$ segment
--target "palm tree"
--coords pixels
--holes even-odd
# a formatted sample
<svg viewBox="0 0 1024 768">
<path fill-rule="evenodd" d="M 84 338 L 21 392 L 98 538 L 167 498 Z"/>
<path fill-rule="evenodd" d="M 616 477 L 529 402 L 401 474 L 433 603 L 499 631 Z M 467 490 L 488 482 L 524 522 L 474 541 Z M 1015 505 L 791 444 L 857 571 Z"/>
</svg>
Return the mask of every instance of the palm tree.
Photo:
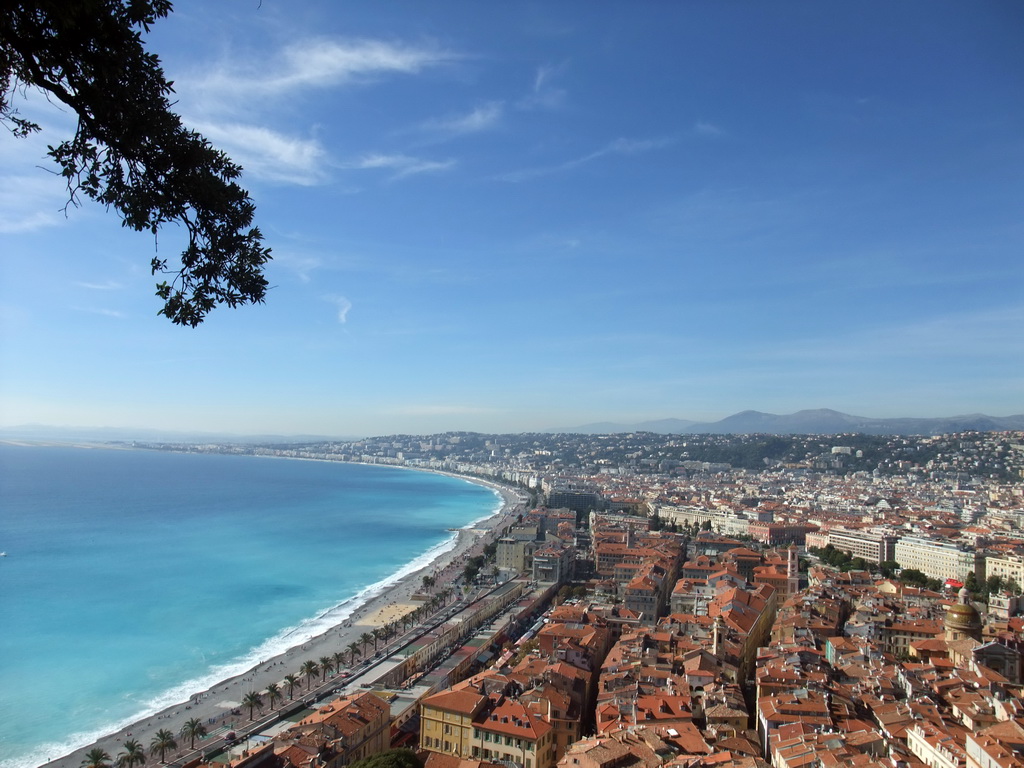
<svg viewBox="0 0 1024 768">
<path fill-rule="evenodd" d="M 249 708 L 251 722 L 253 719 L 253 712 L 254 708 L 258 708 L 262 713 L 263 703 L 262 695 L 259 692 L 251 691 L 242 698 L 242 705 Z"/>
<path fill-rule="evenodd" d="M 117 764 L 118 768 L 134 768 L 135 765 L 144 765 L 146 761 L 145 749 L 141 743 L 135 739 L 128 739 L 123 743 L 124 750 L 117 756 Z"/>
<path fill-rule="evenodd" d="M 423 576 L 422 583 L 424 590 L 428 591 L 436 584 L 436 579 L 432 576 L 428 574 Z"/>
<path fill-rule="evenodd" d="M 109 768 L 111 758 L 109 754 L 101 748 L 97 747 L 90 750 L 84 755 L 84 759 L 80 768 Z"/>
<path fill-rule="evenodd" d="M 316 662 L 312 660 L 308 660 L 301 666 L 301 673 L 307 678 L 307 691 L 309 690 L 311 681 L 319 671 L 319 668 Z"/>
<path fill-rule="evenodd" d="M 374 647 L 374 651 L 376 651 L 378 646 L 378 641 L 384 637 L 384 631 L 383 627 L 373 628 L 372 632 Z"/>
<path fill-rule="evenodd" d="M 334 665 L 336 671 L 341 672 L 342 668 L 344 665 L 344 653 L 340 651 L 334 653 L 332 657 Z"/>
<path fill-rule="evenodd" d="M 327 656 L 323 656 L 319 658 L 322 677 L 322 682 L 326 681 L 326 676 L 334 670 L 332 658 Z"/>
<path fill-rule="evenodd" d="M 208 732 L 206 727 L 199 718 L 191 718 L 182 727 L 180 733 L 181 736 L 190 740 L 190 749 L 194 749 L 194 743 L 197 738 L 201 739 L 205 737 Z"/>
<path fill-rule="evenodd" d="M 150 754 L 153 755 L 159 753 L 159 759 L 160 763 L 164 763 L 166 750 L 176 749 L 177 745 L 172 732 L 166 729 L 159 729 L 151 741 L 150 748 Z"/>
<path fill-rule="evenodd" d="M 365 632 L 360 636 L 359 641 L 362 646 L 363 652 L 365 653 L 366 646 L 373 641 L 373 636 L 370 634 Z"/>
<path fill-rule="evenodd" d="M 277 683 L 269 683 L 266 689 L 266 694 L 269 702 L 270 708 L 273 712 L 275 702 L 281 700 L 283 696 Z"/>
<path fill-rule="evenodd" d="M 351 642 L 348 647 L 350 662 L 349 660 L 350 665 L 354 665 L 356 657 L 361 657 L 360 647 L 358 642 Z"/>
<path fill-rule="evenodd" d="M 293 695 L 294 687 L 299 683 L 298 676 L 291 674 L 284 676 L 284 681 L 288 686 L 288 692 L 289 700 L 293 699 Z"/>
</svg>

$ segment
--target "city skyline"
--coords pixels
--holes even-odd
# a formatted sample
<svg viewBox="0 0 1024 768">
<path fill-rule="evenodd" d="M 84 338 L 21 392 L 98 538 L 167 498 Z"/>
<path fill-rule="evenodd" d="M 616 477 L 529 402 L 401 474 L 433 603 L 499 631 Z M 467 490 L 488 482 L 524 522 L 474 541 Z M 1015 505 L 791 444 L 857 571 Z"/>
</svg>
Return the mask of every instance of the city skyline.
<svg viewBox="0 0 1024 768">
<path fill-rule="evenodd" d="M 155 25 L 147 40 L 175 84 L 177 108 L 187 122 L 240 163 L 273 259 L 266 305 L 215 312 L 195 331 L 161 319 L 148 266 L 154 254 L 173 260 L 181 249 L 173 229 L 154 238 L 122 229 L 115 215 L 88 201 L 63 213 L 66 194 L 44 151 L 69 134 L 70 118 L 34 97 L 21 110 L 45 128 L 38 138 L 0 140 L 0 325 L 0 427 L 27 424 L 252 433 L 363 435 L 451 431 L 523 432 L 591 423 L 683 418 L 712 422 L 747 408 L 776 414 L 821 407 L 874 418 L 1024 413 L 1024 274 L 1020 263 L 1024 54 L 1015 40 L 1022 12 L 1011 3 L 803 4 L 522 4 L 484 8 L 454 1 L 425 7 L 391 2 L 341 8 L 320 1 L 287 8 L 275 2 L 203 4 L 191 0 Z"/>
</svg>

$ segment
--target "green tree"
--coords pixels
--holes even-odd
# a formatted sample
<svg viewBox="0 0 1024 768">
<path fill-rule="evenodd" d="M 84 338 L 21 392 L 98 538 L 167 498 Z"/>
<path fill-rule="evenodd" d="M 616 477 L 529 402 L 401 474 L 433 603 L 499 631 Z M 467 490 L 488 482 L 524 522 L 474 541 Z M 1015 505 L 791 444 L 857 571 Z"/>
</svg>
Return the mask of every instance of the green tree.
<svg viewBox="0 0 1024 768">
<path fill-rule="evenodd" d="M 208 732 L 206 727 L 199 718 L 191 718 L 183 724 L 180 733 L 181 737 L 190 740 L 190 749 L 194 749 L 196 738 L 201 739 L 205 737 Z"/>
<path fill-rule="evenodd" d="M 900 575 L 900 579 L 902 582 L 921 587 L 926 587 L 928 583 L 928 577 L 921 571 L 917 569 L 903 569 Z"/>
<path fill-rule="evenodd" d="M 265 691 L 270 709 L 273 711 L 275 703 L 283 698 L 279 684 L 271 682 L 267 687 Z"/>
<path fill-rule="evenodd" d="M 332 658 L 327 656 L 323 656 L 319 658 L 319 662 L 322 678 L 322 682 L 325 682 L 328 674 L 333 671 L 334 667 Z"/>
<path fill-rule="evenodd" d="M 249 691 L 242 699 L 242 705 L 248 707 L 249 711 L 249 719 L 251 722 L 254 718 L 254 709 L 258 709 L 262 713 L 263 703 L 263 699 L 261 693 L 254 691 Z"/>
<path fill-rule="evenodd" d="M 82 195 L 118 212 L 125 227 L 154 234 L 166 224 L 179 224 L 188 239 L 179 264 L 169 267 L 167 259 L 156 257 L 151 260 L 151 271 L 171 276 L 158 284 L 156 294 L 165 303 L 159 312 L 177 324 L 196 327 L 216 305 L 234 306 L 263 302 L 268 284 L 262 270 L 271 257 L 258 228 L 251 227 L 256 209 L 247 192 L 236 183 L 242 169 L 199 134 L 186 128 L 172 109 L 173 86 L 166 78 L 157 56 L 145 50 L 141 35 L 173 9 L 170 0 L 11 0 L 0 9 L 0 120 L 18 138 L 39 131 L 40 126 L 20 116 L 14 100 L 32 89 L 69 108 L 78 119 L 74 135 L 49 149 L 67 185 L 70 203 L 77 205 Z"/>
<path fill-rule="evenodd" d="M 364 632 L 359 638 L 364 656 L 368 645 L 374 641 L 373 637 L 369 632 Z"/>
<path fill-rule="evenodd" d="M 293 674 L 289 674 L 284 677 L 284 681 L 288 686 L 288 692 L 289 700 L 292 700 L 294 698 L 293 693 L 295 687 L 299 681 L 297 676 Z"/>
<path fill-rule="evenodd" d="M 310 688 L 311 680 L 318 674 L 319 668 L 316 661 L 308 660 L 303 663 L 301 670 L 301 674 L 305 676 L 307 680 L 307 692 Z"/>
<path fill-rule="evenodd" d="M 145 750 L 141 742 L 135 739 L 127 739 L 123 745 L 123 751 L 117 756 L 117 764 L 118 768 L 134 768 L 135 765 L 144 765 L 146 761 L 146 757 Z"/>
<path fill-rule="evenodd" d="M 379 753 L 350 764 L 349 768 L 422 768 L 422 763 L 411 749 L 400 748 Z"/>
<path fill-rule="evenodd" d="M 333 652 L 332 657 L 334 668 L 337 672 L 341 672 L 344 665 L 344 655 L 343 651 Z"/>
<path fill-rule="evenodd" d="M 106 751 L 99 747 L 95 747 L 86 753 L 82 762 L 81 768 L 109 768 L 111 757 Z"/>
<path fill-rule="evenodd" d="M 153 737 L 150 744 L 150 754 L 153 755 L 159 754 L 159 762 L 164 764 L 166 751 L 178 748 L 172 732 L 166 729 L 159 729 Z"/>
<path fill-rule="evenodd" d="M 353 642 L 348 645 L 349 657 L 349 662 L 350 666 L 354 665 L 356 657 L 361 657 L 362 655 L 360 650 L 360 646 L 358 642 Z"/>
<path fill-rule="evenodd" d="M 880 570 L 883 577 L 888 578 L 892 577 L 900 568 L 900 564 L 894 560 L 885 560 L 880 565 Z"/>
<path fill-rule="evenodd" d="M 994 575 L 987 578 L 985 584 L 985 591 L 989 594 L 997 593 L 1001 591 L 1005 588 L 1005 582 L 1002 576 Z"/>
</svg>

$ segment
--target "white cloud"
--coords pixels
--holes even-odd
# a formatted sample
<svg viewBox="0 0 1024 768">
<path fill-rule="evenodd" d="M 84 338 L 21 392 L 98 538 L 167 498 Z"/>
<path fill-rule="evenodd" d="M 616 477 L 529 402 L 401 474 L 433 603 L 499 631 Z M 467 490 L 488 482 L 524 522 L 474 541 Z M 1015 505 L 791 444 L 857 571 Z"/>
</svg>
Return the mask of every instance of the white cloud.
<svg viewBox="0 0 1024 768">
<path fill-rule="evenodd" d="M 66 219 L 62 209 L 68 204 L 68 194 L 66 186 L 61 178 L 40 169 L 36 175 L 20 175 L 0 176 L 0 233 L 9 234 L 33 231 L 38 229 L 60 225 Z"/>
<path fill-rule="evenodd" d="M 478 107 L 468 114 L 450 118 L 427 122 L 424 127 L 430 130 L 453 135 L 462 135 L 480 132 L 493 128 L 499 123 L 504 110 L 502 101 L 495 101 Z"/>
<path fill-rule="evenodd" d="M 206 108 L 214 110 L 228 103 L 248 102 L 255 97 L 292 96 L 300 90 L 335 86 L 374 76 L 388 74 L 415 74 L 428 67 L 436 66 L 456 60 L 456 54 L 432 48 L 374 40 L 347 40 L 321 38 L 297 41 L 274 55 L 254 57 L 251 61 L 225 63 L 220 68 L 196 78 L 196 82 L 181 89 L 198 95 Z"/>
<path fill-rule="evenodd" d="M 126 317 L 125 313 L 120 311 L 101 308 L 97 308 L 75 307 L 76 311 L 99 315 L 116 319 L 123 319 Z"/>
<path fill-rule="evenodd" d="M 698 121 L 693 125 L 693 130 L 695 134 L 703 136 L 720 136 L 723 132 L 718 126 L 706 121 Z"/>
<path fill-rule="evenodd" d="M 975 311 L 957 312 L 886 325 L 859 326 L 838 337 L 832 334 L 749 351 L 751 357 L 763 357 L 792 363 L 811 361 L 817 364 L 872 360 L 903 363 L 909 360 L 923 360 L 933 363 L 959 366 L 970 360 L 984 359 L 1003 360 L 1024 358 L 1024 337 L 1018 331 L 1024 324 L 1024 305 L 1014 305 Z"/>
<path fill-rule="evenodd" d="M 321 267 L 322 263 L 319 258 L 312 256 L 298 255 L 286 252 L 275 250 L 274 257 L 275 264 L 291 269 L 302 283 L 309 283 L 312 278 L 312 273 Z"/>
<path fill-rule="evenodd" d="M 393 155 L 377 154 L 372 154 L 364 156 L 353 162 L 349 163 L 345 167 L 357 169 L 385 169 L 395 171 L 391 178 L 393 180 L 420 173 L 442 171 L 454 166 L 456 160 L 436 161 L 424 160 L 400 154 Z"/>
<path fill-rule="evenodd" d="M 122 284 L 109 280 L 103 283 L 81 282 L 77 282 L 76 285 L 85 289 L 101 291 L 107 291 L 120 290 L 124 288 Z"/>
<path fill-rule="evenodd" d="M 344 325 L 347 321 L 347 316 L 352 307 L 352 302 L 343 296 L 330 296 L 327 300 L 336 305 L 338 312 L 338 322 Z"/>
<path fill-rule="evenodd" d="M 599 149 L 586 155 L 556 165 L 515 171 L 504 174 L 500 177 L 503 181 L 517 182 L 545 175 L 571 170 L 607 156 L 618 155 L 627 156 L 641 154 L 666 147 L 674 143 L 675 139 L 652 139 L 638 140 L 619 138 Z"/>
<path fill-rule="evenodd" d="M 224 151 L 245 169 L 246 174 L 267 180 L 309 186 L 325 181 L 325 150 L 317 140 L 290 137 L 264 127 L 227 123 L 190 122 L 190 126 L 198 130 L 216 146 Z"/>
<path fill-rule="evenodd" d="M 536 109 L 552 109 L 560 106 L 564 101 L 566 92 L 562 89 L 557 88 L 552 85 L 552 79 L 557 70 L 553 67 L 541 66 L 536 72 L 530 93 L 518 101 L 517 106 L 521 109 L 527 110 Z"/>
<path fill-rule="evenodd" d="M 439 416 L 462 415 L 492 414 L 497 412 L 495 409 L 475 406 L 435 404 L 420 404 L 400 406 L 385 410 L 385 413 L 410 416 Z"/>
</svg>

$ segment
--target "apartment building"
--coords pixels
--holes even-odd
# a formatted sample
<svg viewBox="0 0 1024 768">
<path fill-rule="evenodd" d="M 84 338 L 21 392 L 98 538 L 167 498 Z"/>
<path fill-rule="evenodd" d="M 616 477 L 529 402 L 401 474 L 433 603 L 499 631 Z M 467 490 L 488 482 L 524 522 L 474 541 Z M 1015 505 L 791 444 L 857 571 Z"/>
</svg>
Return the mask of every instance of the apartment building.
<svg viewBox="0 0 1024 768">
<path fill-rule="evenodd" d="M 830 544 L 836 549 L 847 552 L 853 557 L 859 557 L 867 561 L 878 563 L 895 559 L 895 549 L 898 537 L 890 532 L 879 529 L 868 529 L 864 530 L 840 528 L 834 528 L 829 531 L 815 534 L 815 542 L 819 541 L 821 536 L 825 536 L 825 546 Z M 813 546 L 823 546 L 817 543 Z M 807 543 L 810 547 L 810 538 Z"/>
<path fill-rule="evenodd" d="M 984 580 L 985 566 L 985 558 L 976 552 L 965 550 L 953 542 L 941 541 L 918 537 L 903 537 L 895 544 L 894 559 L 905 569 L 917 569 L 929 577 L 941 580 L 952 579 L 963 582 L 972 573 L 980 580 Z"/>
<path fill-rule="evenodd" d="M 1019 586 L 1024 586 L 1024 557 L 1012 554 L 1001 557 L 985 557 L 985 573 L 986 577 L 998 576 L 1007 582 L 1012 581 Z"/>
</svg>

